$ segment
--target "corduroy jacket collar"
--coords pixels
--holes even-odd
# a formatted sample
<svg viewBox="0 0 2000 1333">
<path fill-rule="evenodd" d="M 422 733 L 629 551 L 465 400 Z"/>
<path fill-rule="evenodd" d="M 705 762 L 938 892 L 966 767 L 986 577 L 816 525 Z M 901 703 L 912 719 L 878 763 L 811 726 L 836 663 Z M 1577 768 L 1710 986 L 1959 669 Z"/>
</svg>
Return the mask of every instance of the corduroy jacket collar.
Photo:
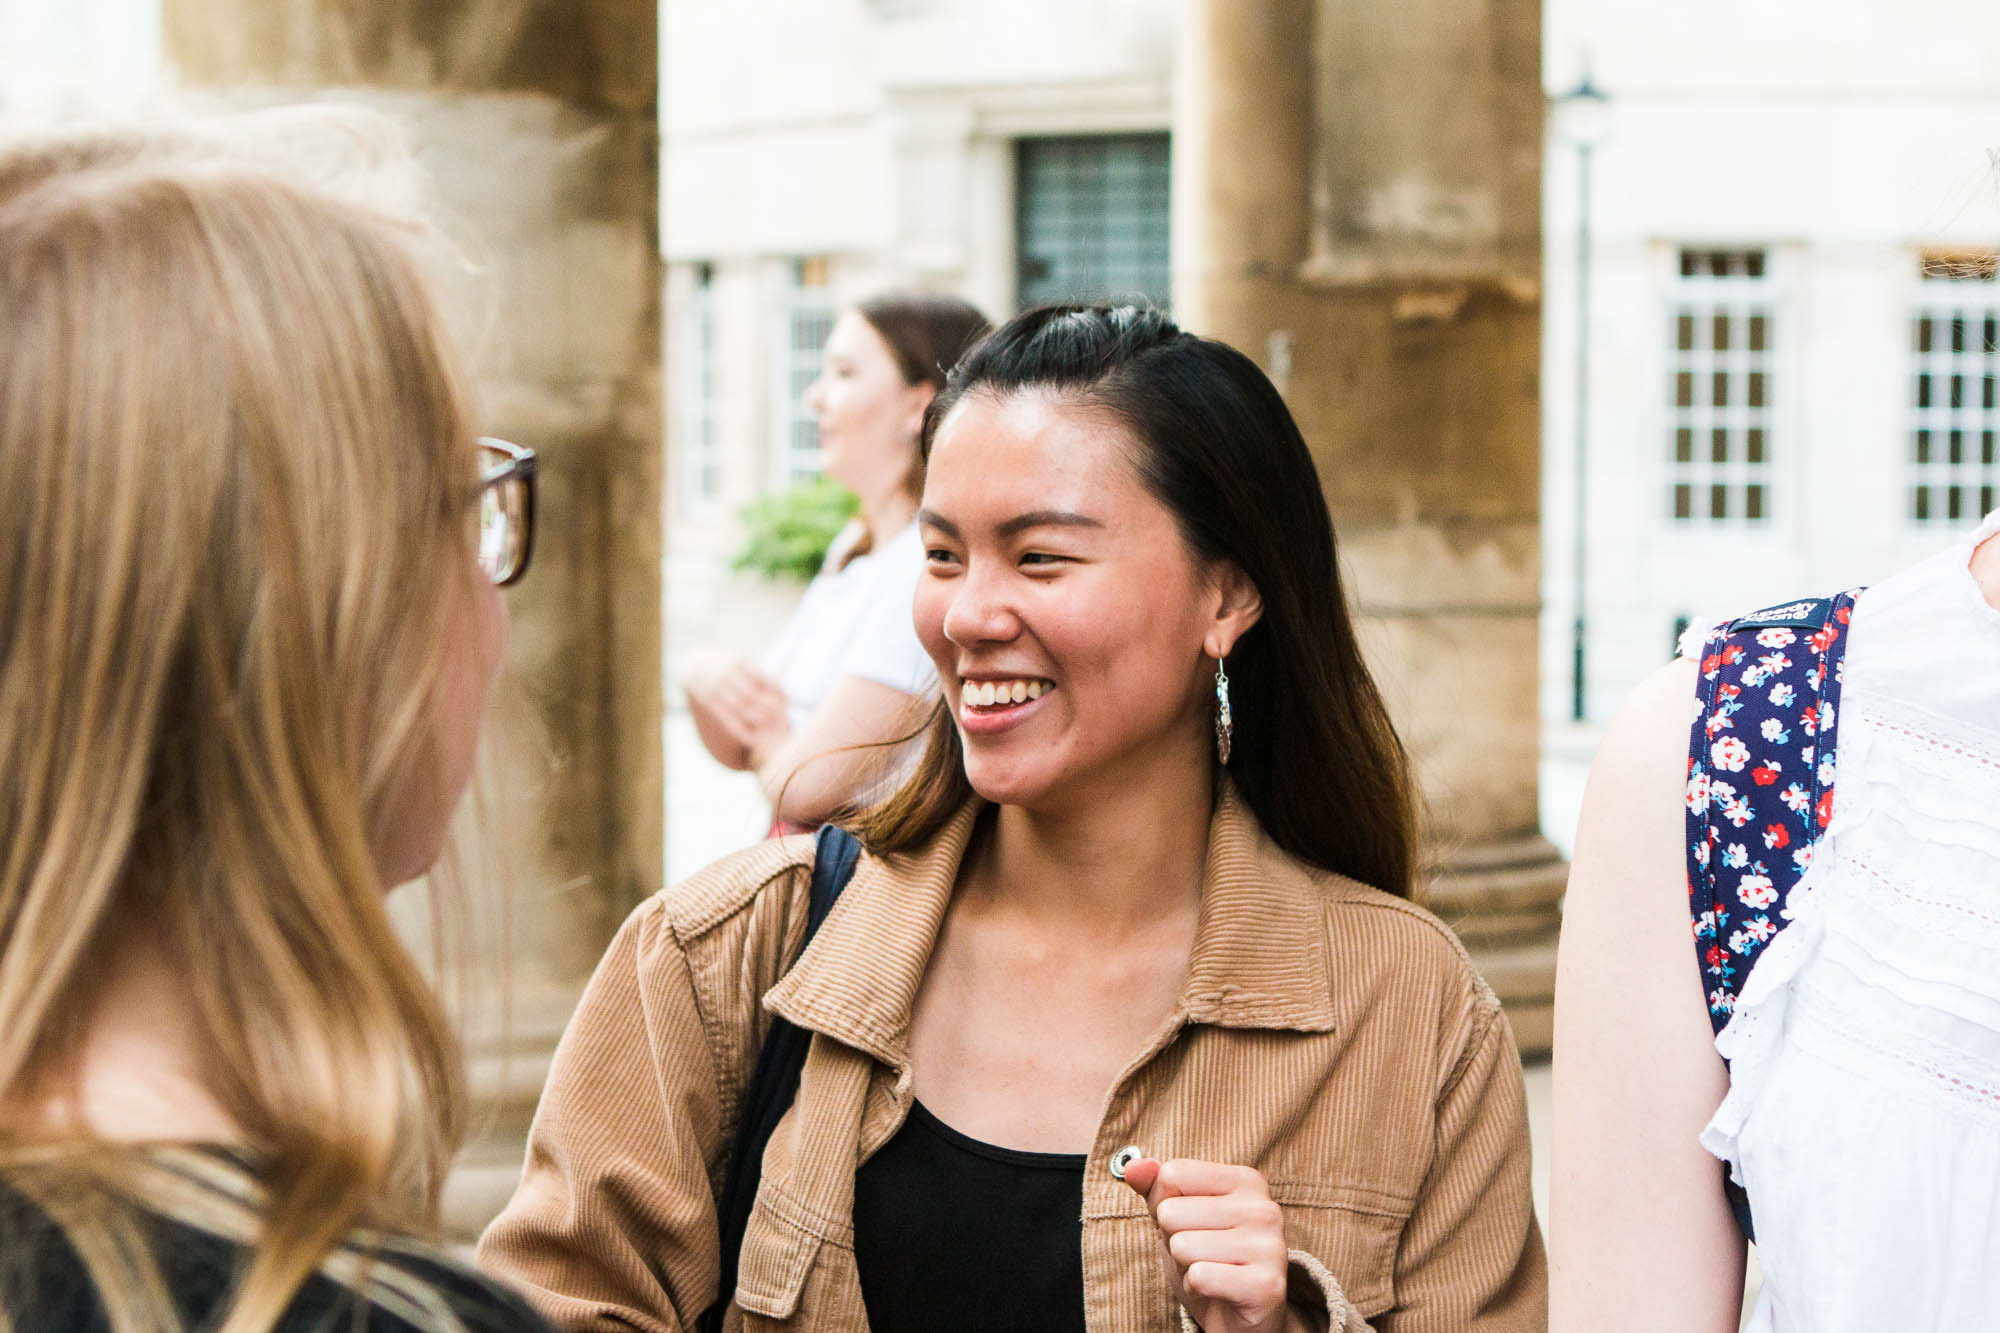
<svg viewBox="0 0 2000 1333">
<path fill-rule="evenodd" d="M 1272 844 L 1231 784 L 1224 781 L 1211 819 L 1196 936 L 1175 1010 L 1186 1021 L 1216 1026 L 1322 1032 L 1333 1030 L 1332 974 L 1323 905 L 1334 877 L 1310 871 Z M 976 799 L 960 810 L 925 848 L 882 858 L 864 855 L 848 887 L 795 967 L 766 995 L 765 1006 L 799 1026 L 823 1033 L 901 1070 L 907 1068 L 910 1015 L 978 816 L 987 803 Z"/>
</svg>

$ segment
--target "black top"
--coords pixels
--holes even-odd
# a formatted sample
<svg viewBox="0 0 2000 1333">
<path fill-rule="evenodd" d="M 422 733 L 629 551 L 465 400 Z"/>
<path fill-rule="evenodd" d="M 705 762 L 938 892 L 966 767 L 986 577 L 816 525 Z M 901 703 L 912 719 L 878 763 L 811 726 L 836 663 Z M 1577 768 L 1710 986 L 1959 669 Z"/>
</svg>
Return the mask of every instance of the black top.
<svg viewBox="0 0 2000 1333">
<path fill-rule="evenodd" d="M 856 1258 L 870 1324 L 875 1333 L 923 1333 L 946 1328 L 972 1333 L 1011 1333 L 1023 1329 L 1082 1333 L 1085 1327 L 1081 1251 L 1081 1225 L 1084 1155 L 1023 1152 L 990 1145 L 960 1134 L 914 1102 L 904 1126 L 857 1171 L 854 1216 Z"/>
<path fill-rule="evenodd" d="M 325 1330 L 365 1330 L 369 1333 L 548 1333 L 547 1326 L 515 1296 L 492 1281 L 414 1244 L 353 1252 L 366 1259 L 374 1276 L 365 1295 L 318 1272 L 307 1280 L 276 1327 L 276 1333 L 321 1333 Z M 76 1251 L 45 1213 L 0 1179 L 0 1306 L 15 1330 L 54 1333 L 109 1333 L 109 1319 L 98 1292 Z M 249 1258 L 246 1246 L 150 1212 L 140 1222 L 183 1327 L 210 1328 L 219 1318 Z"/>
</svg>

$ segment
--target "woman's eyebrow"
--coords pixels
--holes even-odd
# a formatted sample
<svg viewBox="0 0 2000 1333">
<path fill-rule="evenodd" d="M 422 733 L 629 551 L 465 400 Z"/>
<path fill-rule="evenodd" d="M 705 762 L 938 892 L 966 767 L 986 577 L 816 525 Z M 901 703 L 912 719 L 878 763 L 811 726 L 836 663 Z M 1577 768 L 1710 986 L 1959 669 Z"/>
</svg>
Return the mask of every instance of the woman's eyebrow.
<svg viewBox="0 0 2000 1333">
<path fill-rule="evenodd" d="M 1030 529 L 1042 527 L 1104 528 L 1104 524 L 1094 517 L 1073 511 L 1049 510 L 1035 510 L 1014 516 L 997 525 L 996 533 L 1003 538 L 1010 538 Z"/>
<path fill-rule="evenodd" d="M 1001 522 L 995 528 L 996 535 L 1004 539 L 1016 536 L 1025 531 L 1039 527 L 1104 528 L 1102 520 L 1078 512 L 1058 510 L 1035 510 L 1016 515 Z M 919 509 L 917 516 L 918 522 L 935 529 L 956 540 L 962 537 L 958 527 L 940 514 L 928 509 Z"/>
</svg>

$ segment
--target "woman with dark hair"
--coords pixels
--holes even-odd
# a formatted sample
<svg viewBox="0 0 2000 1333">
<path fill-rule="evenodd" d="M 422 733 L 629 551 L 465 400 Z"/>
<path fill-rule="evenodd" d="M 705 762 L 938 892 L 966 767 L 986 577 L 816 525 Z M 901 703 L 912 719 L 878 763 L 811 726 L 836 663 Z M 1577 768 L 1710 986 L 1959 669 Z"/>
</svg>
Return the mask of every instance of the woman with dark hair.
<svg viewBox="0 0 2000 1333">
<path fill-rule="evenodd" d="M 824 367 L 804 396 L 816 419 L 826 474 L 857 495 L 861 512 L 834 541 L 793 617 L 756 666 L 710 646 L 691 650 L 680 672 L 697 732 L 712 756 L 729 768 L 756 772 L 780 825 L 791 832 L 816 825 L 832 810 L 862 798 L 885 758 L 874 743 L 907 733 L 923 702 L 936 691 L 931 663 L 910 628 L 908 608 L 923 562 L 922 545 L 913 520 L 924 477 L 918 438 L 926 409 L 945 383 L 945 373 L 991 326 L 975 308 L 953 296 L 894 292 L 871 298 L 839 317 L 824 348 Z"/>
<path fill-rule="evenodd" d="M 1360 654 L 1338 577 L 1330 518 L 1308 450 L 1276 390 L 1250 360 L 1149 310 L 1069 306 L 1023 314 L 970 353 L 930 411 L 915 625 L 942 682 L 925 758 L 897 796 L 853 821 L 868 851 L 822 927 L 788 970 L 808 912 L 814 845 L 781 840 L 725 860 L 635 912 L 594 979 L 555 1060 L 520 1191 L 481 1251 L 561 1326 L 685 1327 L 718 1299 L 745 1328 L 1541 1330 L 1547 1278 L 1530 1200 L 1526 1120 L 1517 1053 L 1499 1006 L 1447 929 L 1413 903 L 1412 799 L 1405 757 Z M 715 1200 L 764 1030 L 760 1003 L 812 1036 L 795 1100 L 770 1141 L 731 1290 Z"/>
</svg>

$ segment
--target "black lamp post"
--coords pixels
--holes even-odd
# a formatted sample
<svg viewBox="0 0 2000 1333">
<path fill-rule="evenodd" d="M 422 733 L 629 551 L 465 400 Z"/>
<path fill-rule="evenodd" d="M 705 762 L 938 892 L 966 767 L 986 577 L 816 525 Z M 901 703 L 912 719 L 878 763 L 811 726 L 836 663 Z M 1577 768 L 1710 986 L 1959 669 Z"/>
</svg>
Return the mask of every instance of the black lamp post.
<svg viewBox="0 0 2000 1333">
<path fill-rule="evenodd" d="M 1581 721 L 1586 717 L 1586 667 L 1588 493 L 1589 334 L 1591 246 L 1591 170 L 1593 149 L 1604 141 L 1608 128 L 1609 98 L 1594 85 L 1587 70 L 1576 87 L 1552 99 L 1556 132 L 1576 149 L 1578 164 L 1578 195 L 1576 343 L 1576 418 L 1575 422 L 1572 687 L 1572 720 Z"/>
</svg>

